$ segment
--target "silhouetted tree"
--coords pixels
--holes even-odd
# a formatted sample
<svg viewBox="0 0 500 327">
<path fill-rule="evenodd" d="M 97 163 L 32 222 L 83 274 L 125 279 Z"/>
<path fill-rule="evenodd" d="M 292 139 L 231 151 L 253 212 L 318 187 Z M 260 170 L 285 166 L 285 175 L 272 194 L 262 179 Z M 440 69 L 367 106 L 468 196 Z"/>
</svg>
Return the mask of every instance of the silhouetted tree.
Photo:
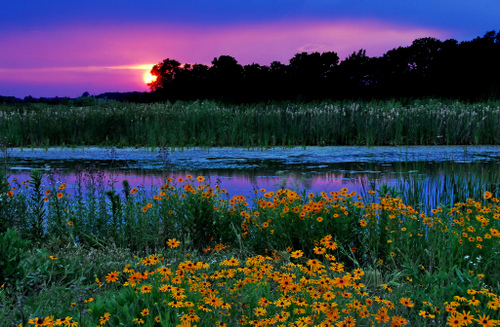
<svg viewBox="0 0 500 327">
<path fill-rule="evenodd" d="M 269 82 L 270 72 L 270 68 L 267 66 L 262 66 L 253 62 L 252 64 L 243 66 L 243 73 L 242 96 L 242 100 L 245 102 L 253 102 L 264 101 L 268 99 L 273 96 L 270 90 L 271 85 Z"/>
<path fill-rule="evenodd" d="M 367 92 L 368 87 L 376 83 L 375 78 L 372 74 L 370 64 L 371 58 L 366 55 L 366 50 L 361 48 L 358 52 L 354 52 L 339 64 L 338 68 L 336 70 L 336 86 L 335 88 L 337 95 L 343 98 L 356 98 L 365 96 L 364 92 Z"/>
<path fill-rule="evenodd" d="M 168 87 L 166 86 L 173 82 L 177 73 L 181 70 L 181 65 L 178 61 L 167 58 L 161 62 L 153 66 L 150 72 L 152 76 L 153 75 L 157 77 L 156 80 L 148 84 L 152 91 L 156 91 L 159 89 Z"/>
<path fill-rule="evenodd" d="M 223 99 L 234 100 L 238 98 L 242 91 L 241 89 L 243 76 L 243 67 L 237 62 L 235 58 L 228 55 L 222 55 L 218 58 L 214 58 L 212 65 L 209 69 L 209 74 L 213 93 Z"/>
</svg>

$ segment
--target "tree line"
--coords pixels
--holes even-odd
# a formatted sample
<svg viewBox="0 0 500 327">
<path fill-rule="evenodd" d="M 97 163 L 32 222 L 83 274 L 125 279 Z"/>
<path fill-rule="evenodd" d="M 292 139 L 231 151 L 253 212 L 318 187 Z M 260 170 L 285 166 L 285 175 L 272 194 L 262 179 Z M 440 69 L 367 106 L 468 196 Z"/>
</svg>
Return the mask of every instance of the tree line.
<svg viewBox="0 0 500 327">
<path fill-rule="evenodd" d="M 268 66 L 255 63 L 241 66 L 233 56 L 222 55 L 212 61 L 211 66 L 200 64 L 182 64 L 176 60 L 168 58 L 153 66 L 151 74 L 157 76 L 157 80 L 147 85 L 152 89 L 148 100 L 184 100 L 209 99 L 232 102 L 254 102 L 280 100 L 303 101 L 330 99 L 338 100 L 343 99 L 412 98 L 429 97 L 452 98 L 474 101 L 500 98 L 500 32 L 491 31 L 470 41 L 459 42 L 453 39 L 442 41 L 431 37 L 415 39 L 410 46 L 392 49 L 380 57 L 368 57 L 364 49 L 354 52 L 342 61 L 336 52 L 297 53 L 285 64 L 275 60 Z"/>
<path fill-rule="evenodd" d="M 79 98 L 34 98 L 30 96 L 20 99 L 14 97 L 0 96 L 0 103 L 35 103 L 93 105 L 99 101 L 112 100 L 135 102 L 210 100 L 239 103 L 274 101 L 300 101 L 360 99 L 405 99 L 431 97 L 475 101 L 500 100 L 500 33 L 493 30 L 472 40 L 460 42 L 453 39 L 442 41 L 431 37 L 415 39 L 410 46 L 395 48 L 378 57 L 368 57 L 364 48 L 354 52 L 342 61 L 336 52 L 297 53 L 285 64 L 275 60 L 268 66 L 255 63 L 241 66 L 233 56 L 223 55 L 213 59 L 210 65 L 181 63 L 174 59 L 167 58 L 152 67 L 151 72 L 157 79 L 148 85 L 152 92 L 110 92 L 92 96 L 86 92 Z"/>
</svg>

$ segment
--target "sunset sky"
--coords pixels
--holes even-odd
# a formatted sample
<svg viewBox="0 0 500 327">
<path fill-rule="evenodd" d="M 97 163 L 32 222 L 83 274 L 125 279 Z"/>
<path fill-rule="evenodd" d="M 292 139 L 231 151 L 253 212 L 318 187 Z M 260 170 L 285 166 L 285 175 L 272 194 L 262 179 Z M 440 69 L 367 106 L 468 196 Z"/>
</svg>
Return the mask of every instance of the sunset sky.
<svg viewBox="0 0 500 327">
<path fill-rule="evenodd" d="M 336 51 L 341 59 L 364 47 L 368 56 L 379 56 L 398 46 L 408 46 L 415 38 L 432 37 L 440 39 L 470 40 L 489 31 L 500 29 L 500 1 L 496 0 L 436 0 L 408 1 L 380 0 L 376 1 L 318 0 L 194 0 L 177 1 L 165 0 L 105 0 L 89 0 L 85 2 L 68 0 L 34 1 L 3 1 L 0 25 L 0 95 L 22 97 L 29 95 L 34 97 L 79 96 L 86 91 L 95 95 L 106 92 L 144 91 L 148 89 L 142 77 L 153 65 L 168 57 L 183 63 L 198 63 L 210 65 L 213 58 L 222 55 L 232 55 L 242 65 L 256 63 L 267 65 L 276 60 L 286 64 L 297 52 Z"/>
</svg>

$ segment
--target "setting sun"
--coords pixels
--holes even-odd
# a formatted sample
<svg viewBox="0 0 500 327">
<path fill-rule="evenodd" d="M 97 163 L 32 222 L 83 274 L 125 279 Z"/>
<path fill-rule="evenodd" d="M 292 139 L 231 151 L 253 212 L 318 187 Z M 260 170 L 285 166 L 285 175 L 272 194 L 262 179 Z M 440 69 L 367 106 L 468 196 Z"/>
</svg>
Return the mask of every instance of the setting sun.
<svg viewBox="0 0 500 327">
<path fill-rule="evenodd" d="M 157 78 L 157 76 L 153 75 L 148 71 L 145 74 L 144 72 L 143 79 L 146 84 L 148 84 L 154 82 Z"/>
</svg>

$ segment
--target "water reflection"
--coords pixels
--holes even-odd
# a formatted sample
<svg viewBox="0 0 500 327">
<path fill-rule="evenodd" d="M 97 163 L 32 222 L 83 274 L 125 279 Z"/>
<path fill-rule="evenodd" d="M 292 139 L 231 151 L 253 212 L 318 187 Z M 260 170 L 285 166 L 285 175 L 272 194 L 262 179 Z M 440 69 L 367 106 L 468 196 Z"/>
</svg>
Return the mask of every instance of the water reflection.
<svg viewBox="0 0 500 327">
<path fill-rule="evenodd" d="M 463 191 L 473 191 L 479 194 L 486 189 L 493 191 L 500 189 L 500 164 L 496 162 L 458 163 L 450 162 L 411 162 L 375 163 L 365 162 L 333 163 L 317 165 L 298 164 L 288 167 L 281 165 L 274 167 L 267 163 L 265 168 L 241 169 L 213 169 L 175 170 L 152 168 L 116 168 L 109 162 L 87 160 L 81 164 L 89 165 L 84 168 L 78 167 L 74 161 L 69 162 L 62 160 L 55 162 L 52 159 L 50 171 L 47 167 L 44 182 L 47 187 L 52 183 L 67 183 L 68 192 L 74 192 L 78 182 L 78 177 L 90 171 L 88 166 L 92 166 L 95 172 L 101 174 L 103 186 L 107 189 L 115 188 L 119 193 L 122 189 L 122 181 L 127 180 L 131 187 L 142 187 L 149 192 L 156 192 L 161 185 L 165 183 L 167 176 L 176 179 L 192 175 L 195 182 L 196 176 L 203 175 L 210 184 L 218 184 L 232 195 L 241 195 L 250 196 L 254 189 L 276 190 L 285 187 L 300 192 L 324 192 L 337 191 L 344 187 L 365 195 L 368 189 L 378 189 L 384 184 L 397 187 L 402 191 L 401 195 L 410 199 L 415 198 L 416 189 L 421 192 L 420 199 L 414 199 L 415 202 L 422 202 L 422 197 L 426 197 L 427 204 L 421 207 L 434 206 L 442 202 L 441 197 L 446 195 L 450 201 L 458 200 L 460 191 L 464 197 L 468 195 Z M 39 160 L 30 167 L 9 169 L 10 179 L 16 178 L 20 182 L 29 180 L 30 168 L 45 169 L 48 161 Z"/>
</svg>

